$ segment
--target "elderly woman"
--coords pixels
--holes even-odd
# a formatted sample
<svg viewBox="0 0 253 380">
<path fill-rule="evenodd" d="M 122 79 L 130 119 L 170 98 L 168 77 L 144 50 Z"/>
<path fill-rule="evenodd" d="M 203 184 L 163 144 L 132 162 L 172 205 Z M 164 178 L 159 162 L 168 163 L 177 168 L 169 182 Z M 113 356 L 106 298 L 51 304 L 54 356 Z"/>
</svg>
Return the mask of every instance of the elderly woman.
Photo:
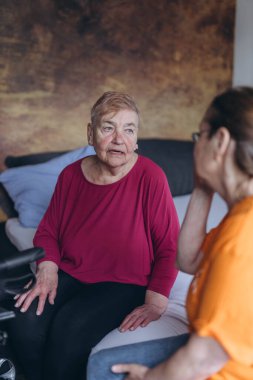
<svg viewBox="0 0 253 380">
<path fill-rule="evenodd" d="M 166 308 L 168 295 L 178 273 L 175 267 L 176 245 L 179 229 L 179 225 L 174 205 L 165 174 L 157 165 L 147 158 L 140 156 L 136 153 L 139 124 L 139 112 L 135 103 L 129 95 L 115 92 L 107 92 L 96 102 L 91 111 L 91 122 L 88 126 L 88 142 L 95 147 L 96 155 L 87 157 L 67 166 L 60 175 L 50 204 L 38 228 L 34 241 L 35 246 L 44 247 L 46 257 L 39 261 L 37 272 L 37 283 L 33 290 L 17 297 L 15 306 L 21 310 L 16 319 L 12 321 L 10 333 L 15 350 L 28 380 L 49 380 L 85 379 L 87 357 L 92 347 L 106 334 L 117 326 L 122 332 L 135 329 L 159 318 Z"/>
<path fill-rule="evenodd" d="M 253 241 L 252 237 L 253 215 L 253 88 L 234 88 L 228 90 L 215 98 L 208 109 L 200 125 L 199 132 L 194 133 L 196 182 L 180 234 L 178 248 L 178 264 L 181 270 L 195 275 L 188 294 L 187 308 L 191 333 L 175 337 L 101 351 L 90 358 L 88 380 L 132 379 L 159 380 L 199 380 L 208 379 L 217 380 L 224 379 L 253 380 L 253 306 L 251 292 L 253 285 Z M 227 203 L 228 213 L 219 225 L 206 235 L 206 223 L 214 191 L 218 192 Z M 111 374 L 110 367 L 116 373 L 128 373 L 127 376 Z M 115 363 L 140 363 L 138 364 L 117 364 Z"/>
</svg>

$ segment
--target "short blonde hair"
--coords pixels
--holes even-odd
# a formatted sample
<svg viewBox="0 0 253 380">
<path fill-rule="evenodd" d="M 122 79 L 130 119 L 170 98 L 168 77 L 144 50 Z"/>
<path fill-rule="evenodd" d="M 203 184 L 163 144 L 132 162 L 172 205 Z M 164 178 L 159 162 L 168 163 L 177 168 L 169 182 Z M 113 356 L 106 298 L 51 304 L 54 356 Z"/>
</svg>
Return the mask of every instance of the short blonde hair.
<svg viewBox="0 0 253 380">
<path fill-rule="evenodd" d="M 108 91 L 103 94 L 96 102 L 93 106 L 91 110 L 91 126 L 97 126 L 100 122 L 103 116 L 109 113 L 116 113 L 121 110 L 125 110 L 125 109 L 134 111 L 138 117 L 138 125 L 140 122 L 140 115 L 139 110 L 133 98 L 129 95 L 125 93 L 120 92 Z"/>
</svg>

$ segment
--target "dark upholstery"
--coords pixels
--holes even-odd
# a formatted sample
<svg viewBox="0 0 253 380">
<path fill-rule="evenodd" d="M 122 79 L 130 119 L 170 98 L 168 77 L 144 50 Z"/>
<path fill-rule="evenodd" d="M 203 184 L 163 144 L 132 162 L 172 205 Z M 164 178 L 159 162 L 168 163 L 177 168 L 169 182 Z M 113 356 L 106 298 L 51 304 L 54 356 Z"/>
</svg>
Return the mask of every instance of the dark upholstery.
<svg viewBox="0 0 253 380">
<path fill-rule="evenodd" d="M 139 153 L 150 158 L 160 166 L 164 171 L 167 177 L 170 186 L 171 192 L 173 196 L 188 194 L 192 191 L 193 187 L 193 143 L 189 141 L 173 140 L 149 139 L 140 139 L 138 143 L 139 149 Z"/>
<path fill-rule="evenodd" d="M 68 151 L 60 151 L 58 152 L 48 152 L 36 153 L 27 155 L 19 156 L 7 156 L 4 162 L 7 168 L 11 168 L 20 166 L 31 165 L 42 163 L 54 158 L 58 157 L 58 156 L 67 152 Z"/>
<path fill-rule="evenodd" d="M 139 148 L 138 151 L 141 154 L 150 158 L 160 166 L 164 171 L 168 179 L 172 194 L 174 196 L 186 194 L 191 192 L 193 188 L 193 143 L 188 141 L 155 139 L 139 139 L 138 144 Z M 5 164 L 7 168 L 43 163 L 62 154 L 66 153 L 66 151 L 59 151 L 57 152 L 45 152 L 19 156 L 7 156 L 5 160 Z M 8 217 L 18 216 L 13 207 L 13 203 L 1 184 L 0 185 L 0 206 Z M 4 233 L 4 223 L 1 223 L 0 234 L 0 241 L 1 251 L 9 252 L 16 249 L 10 244 Z"/>
<path fill-rule="evenodd" d="M 150 158 L 155 162 L 164 170 L 169 182 L 172 194 L 174 196 L 186 194 L 191 192 L 193 188 L 193 143 L 189 141 L 154 139 L 139 139 L 138 144 L 139 147 L 138 152 L 141 154 Z M 41 163 L 49 160 L 67 152 L 68 151 L 63 151 L 59 152 L 45 152 L 32 154 L 21 156 L 7 156 L 5 160 L 5 164 L 8 168 Z"/>
</svg>

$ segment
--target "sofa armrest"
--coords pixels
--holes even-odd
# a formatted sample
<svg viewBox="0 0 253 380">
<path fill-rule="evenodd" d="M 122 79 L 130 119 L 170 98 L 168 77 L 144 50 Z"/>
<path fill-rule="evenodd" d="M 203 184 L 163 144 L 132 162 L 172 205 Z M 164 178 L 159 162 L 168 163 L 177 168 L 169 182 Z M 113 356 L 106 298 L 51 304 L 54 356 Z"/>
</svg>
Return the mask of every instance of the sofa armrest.
<svg viewBox="0 0 253 380">
<path fill-rule="evenodd" d="M 36 153 L 20 156 L 7 156 L 4 162 L 6 168 L 13 168 L 28 165 L 33 165 L 42 163 L 48 161 L 61 155 L 68 151 L 58 151 L 56 152 L 46 152 Z M 6 221 L 9 218 L 17 217 L 18 214 L 14 208 L 14 203 L 0 182 L 0 222 Z"/>
</svg>

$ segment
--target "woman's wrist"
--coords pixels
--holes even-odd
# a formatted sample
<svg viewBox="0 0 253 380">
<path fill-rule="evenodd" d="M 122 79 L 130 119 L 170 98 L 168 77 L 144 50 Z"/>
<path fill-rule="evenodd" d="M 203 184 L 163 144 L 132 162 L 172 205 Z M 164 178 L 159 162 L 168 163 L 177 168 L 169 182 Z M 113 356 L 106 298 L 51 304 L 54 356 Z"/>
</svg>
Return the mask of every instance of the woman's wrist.
<svg viewBox="0 0 253 380">
<path fill-rule="evenodd" d="M 55 262 L 47 260 L 48 261 L 43 261 L 38 264 L 38 270 L 44 270 L 44 269 L 52 271 L 58 272 L 58 266 Z"/>
<path fill-rule="evenodd" d="M 166 310 L 168 302 L 168 298 L 161 294 L 153 291 L 151 290 L 147 290 L 146 293 L 145 300 L 145 304 L 154 306 L 161 314 Z"/>
<path fill-rule="evenodd" d="M 207 199 L 212 199 L 214 194 L 213 190 L 207 187 L 208 186 L 202 186 L 198 185 L 196 186 L 195 186 L 192 192 L 192 195 L 196 195 L 196 196 L 199 200 L 200 198 Z"/>
</svg>

